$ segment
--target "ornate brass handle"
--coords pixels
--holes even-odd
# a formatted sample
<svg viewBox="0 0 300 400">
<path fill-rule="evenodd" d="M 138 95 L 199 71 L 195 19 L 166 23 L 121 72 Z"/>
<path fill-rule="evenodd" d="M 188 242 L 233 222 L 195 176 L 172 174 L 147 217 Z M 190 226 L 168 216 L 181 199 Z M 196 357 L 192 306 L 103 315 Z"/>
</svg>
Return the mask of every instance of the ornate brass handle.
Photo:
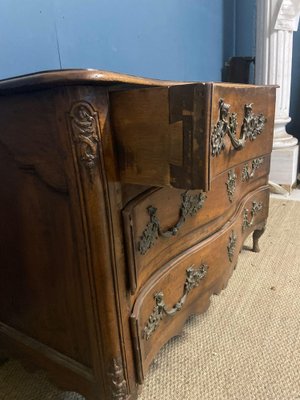
<svg viewBox="0 0 300 400">
<path fill-rule="evenodd" d="M 247 162 L 244 166 L 242 172 L 242 180 L 243 182 L 248 181 L 252 178 L 253 178 L 257 169 L 261 166 L 264 161 L 264 158 L 262 157 L 253 159 L 251 167 L 252 170 L 250 171 L 249 165 Z"/>
<path fill-rule="evenodd" d="M 206 264 L 202 264 L 198 269 L 194 269 L 193 266 L 189 267 L 186 271 L 186 281 L 185 279 L 183 294 L 176 304 L 172 308 L 168 309 L 164 301 L 164 293 L 161 291 L 154 294 L 154 299 L 156 304 L 143 330 L 142 335 L 143 339 L 149 340 L 154 331 L 156 330 L 164 316 L 167 315 L 172 317 L 179 311 L 181 310 L 185 302 L 187 297 L 191 290 L 198 286 L 200 281 L 207 275 L 208 267 Z"/>
<path fill-rule="evenodd" d="M 227 247 L 227 251 L 229 260 L 231 263 L 233 260 L 234 255 L 236 246 L 237 238 L 237 237 L 234 231 L 232 231 L 230 235 L 229 240 Z"/>
<path fill-rule="evenodd" d="M 219 99 L 219 119 L 213 130 L 211 138 L 212 156 L 218 156 L 225 147 L 225 136 L 228 135 L 233 146 L 237 150 L 241 150 L 245 145 L 247 138 L 251 141 L 255 140 L 262 132 L 266 119 L 263 114 L 255 115 L 252 110 L 252 104 L 245 104 L 244 109 L 244 117 L 239 139 L 237 136 L 237 113 L 229 113 L 230 105 L 225 103 L 223 99 Z"/>
<path fill-rule="evenodd" d="M 187 192 L 184 192 L 181 196 L 182 200 L 179 212 L 179 219 L 176 224 L 172 227 L 166 230 L 162 230 L 160 224 L 159 220 L 156 214 L 157 208 L 150 206 L 147 209 L 148 213 L 150 217 L 150 221 L 147 225 L 142 234 L 138 243 L 138 248 L 139 252 L 143 255 L 152 247 L 159 236 L 167 238 L 173 236 L 177 234 L 180 228 L 185 222 L 187 217 L 196 215 L 199 210 L 203 207 L 206 197 L 205 193 L 201 192 L 195 195 L 191 195 Z"/>
<path fill-rule="evenodd" d="M 227 190 L 228 198 L 230 202 L 233 202 L 234 194 L 234 193 L 236 189 L 236 182 L 237 176 L 234 170 L 235 169 L 228 171 L 228 178 L 225 184 L 226 184 Z"/>
<path fill-rule="evenodd" d="M 243 232 L 248 228 L 252 226 L 253 226 L 254 220 L 255 215 L 260 211 L 262 210 L 263 206 L 262 202 L 259 202 L 253 201 L 251 211 L 250 213 L 251 217 L 250 221 L 249 222 L 249 217 L 248 215 L 249 211 L 248 209 L 244 209 L 243 220 L 242 230 Z"/>
</svg>

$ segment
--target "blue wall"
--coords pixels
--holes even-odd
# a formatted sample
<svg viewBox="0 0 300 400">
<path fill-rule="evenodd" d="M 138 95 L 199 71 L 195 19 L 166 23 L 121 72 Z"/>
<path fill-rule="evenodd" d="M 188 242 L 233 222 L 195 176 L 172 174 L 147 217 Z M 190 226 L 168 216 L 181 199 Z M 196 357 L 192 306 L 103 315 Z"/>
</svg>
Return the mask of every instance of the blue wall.
<svg viewBox="0 0 300 400">
<path fill-rule="evenodd" d="M 224 12 L 223 16 L 224 24 L 223 51 L 224 57 L 224 61 L 228 61 L 229 58 L 233 56 L 255 56 L 255 41 L 256 23 L 255 25 L 256 17 L 256 0 L 224 0 Z"/>
<path fill-rule="evenodd" d="M 235 56 L 255 56 L 256 48 L 255 44 L 256 34 L 256 0 L 236 0 L 236 27 L 235 50 Z"/>
<path fill-rule="evenodd" d="M 230 0 L 51 0 L 0 0 L 0 78 L 8 77 L 42 70 L 64 68 L 96 68 L 165 79 L 192 80 L 221 80 L 221 71 L 223 64 L 223 17 L 223 4 L 227 11 L 235 2 Z"/>
<path fill-rule="evenodd" d="M 255 0 L 27 0 L 0 0 L 0 79 L 43 70 L 66 68 L 97 68 L 164 79 L 216 81 L 221 80 L 221 71 L 225 61 L 234 56 L 255 56 Z M 287 128 L 289 132 L 300 138 L 300 31 L 294 33 L 294 47 L 291 108 L 292 121 Z"/>
<path fill-rule="evenodd" d="M 0 78 L 37 71 L 41 69 L 54 69 L 60 67 L 57 49 L 55 27 L 53 16 L 53 10 L 50 2 L 41 0 L 29 1 L 5 0 L 0 0 Z"/>
</svg>

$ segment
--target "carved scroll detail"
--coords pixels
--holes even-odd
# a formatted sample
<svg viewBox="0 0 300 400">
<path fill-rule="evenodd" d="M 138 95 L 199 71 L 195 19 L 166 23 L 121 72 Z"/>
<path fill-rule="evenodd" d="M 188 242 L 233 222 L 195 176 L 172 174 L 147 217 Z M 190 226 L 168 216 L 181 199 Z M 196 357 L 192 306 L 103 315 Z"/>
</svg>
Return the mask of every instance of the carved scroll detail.
<svg viewBox="0 0 300 400">
<path fill-rule="evenodd" d="M 83 164 L 88 171 L 89 172 L 90 180 L 93 181 L 93 170 L 96 164 L 96 161 L 98 149 L 98 144 L 100 136 L 100 131 L 97 113 L 90 104 L 84 101 L 82 101 L 74 104 L 69 114 L 72 130 L 72 137 L 74 142 L 76 143 L 80 159 Z"/>
<path fill-rule="evenodd" d="M 263 206 L 262 202 L 253 201 L 251 210 L 250 214 L 251 218 L 249 222 L 249 211 L 248 209 L 244 209 L 243 220 L 242 230 L 243 232 L 248 228 L 252 226 L 253 226 L 254 220 L 255 215 L 262 210 Z"/>
<path fill-rule="evenodd" d="M 201 192 L 195 195 L 191 195 L 187 192 L 184 192 L 181 196 L 182 200 L 179 212 L 179 219 L 177 223 L 172 227 L 166 230 L 161 229 L 159 220 L 156 214 L 157 208 L 150 206 L 147 209 L 148 213 L 150 217 L 150 221 L 147 225 L 142 234 L 138 243 L 138 248 L 139 252 L 143 255 L 152 247 L 159 236 L 168 238 L 176 235 L 181 227 L 185 222 L 187 217 L 190 216 L 191 217 L 197 214 L 199 210 L 203 207 L 206 197 L 205 193 Z"/>
<path fill-rule="evenodd" d="M 211 137 L 212 156 L 218 156 L 225 147 L 225 136 L 228 135 L 232 145 L 236 150 L 241 150 L 245 145 L 246 140 L 248 139 L 252 141 L 256 139 L 258 135 L 262 133 L 266 119 L 263 114 L 255 115 L 252 110 L 252 104 L 245 104 L 244 109 L 244 117 L 239 139 L 237 136 L 237 113 L 229 113 L 230 105 L 225 103 L 223 99 L 219 99 L 219 119 L 214 127 Z"/>
<path fill-rule="evenodd" d="M 230 202 L 234 201 L 233 200 L 234 193 L 236 189 L 236 182 L 237 176 L 234 171 L 235 170 L 230 170 L 228 173 L 228 179 L 226 183 L 227 188 L 227 192 L 228 196 Z"/>
<path fill-rule="evenodd" d="M 263 164 L 264 160 L 263 156 L 259 158 L 257 158 L 252 161 L 251 171 L 248 163 L 245 164 L 242 171 L 242 180 L 243 182 L 248 181 L 252 178 L 253 178 L 257 169 Z"/>
<path fill-rule="evenodd" d="M 200 281 L 206 277 L 208 269 L 208 267 L 206 264 L 202 264 L 198 269 L 194 269 L 193 266 L 189 267 L 186 271 L 186 279 L 184 285 L 183 295 L 178 301 L 171 309 L 167 309 L 167 307 L 164 301 L 164 294 L 162 291 L 155 293 L 154 298 L 156 304 L 154 308 L 152 313 L 149 318 L 146 325 L 143 330 L 142 335 L 143 339 L 149 340 L 153 333 L 157 328 L 165 315 L 174 316 L 177 312 L 181 310 L 185 302 L 190 291 L 199 285 Z"/>
<path fill-rule="evenodd" d="M 229 238 L 229 242 L 227 246 L 227 250 L 229 261 L 232 262 L 236 246 L 237 237 L 234 231 L 232 231 L 230 236 Z"/>
<path fill-rule="evenodd" d="M 126 400 L 128 391 L 126 382 L 124 378 L 124 374 L 123 369 L 119 360 L 115 359 L 113 359 L 113 363 L 112 365 L 111 372 L 109 372 L 109 375 L 111 379 L 111 384 L 112 398 L 118 400 Z"/>
</svg>

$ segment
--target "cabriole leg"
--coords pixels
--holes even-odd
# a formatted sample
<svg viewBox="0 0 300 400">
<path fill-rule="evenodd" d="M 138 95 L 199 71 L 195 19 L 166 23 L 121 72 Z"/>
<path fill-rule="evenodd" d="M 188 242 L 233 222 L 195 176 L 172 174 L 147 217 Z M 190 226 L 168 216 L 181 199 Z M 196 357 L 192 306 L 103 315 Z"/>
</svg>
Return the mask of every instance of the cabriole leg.
<svg viewBox="0 0 300 400">
<path fill-rule="evenodd" d="M 262 236 L 265 231 L 266 227 L 266 222 L 263 224 L 253 232 L 253 247 L 252 251 L 255 252 L 259 252 L 260 250 L 258 242 L 260 237 Z"/>
</svg>

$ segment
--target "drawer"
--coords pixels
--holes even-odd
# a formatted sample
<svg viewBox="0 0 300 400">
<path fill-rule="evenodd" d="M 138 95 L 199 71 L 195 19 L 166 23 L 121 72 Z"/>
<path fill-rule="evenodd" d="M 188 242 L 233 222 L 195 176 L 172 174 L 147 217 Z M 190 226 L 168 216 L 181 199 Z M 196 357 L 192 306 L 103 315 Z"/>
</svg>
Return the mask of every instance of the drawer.
<svg viewBox="0 0 300 400">
<path fill-rule="evenodd" d="M 158 270 L 142 289 L 139 294 L 134 305 L 131 317 L 132 332 L 137 363 L 139 381 L 142 382 L 145 374 L 152 360 L 161 347 L 172 337 L 179 334 L 185 322 L 189 315 L 205 311 L 209 303 L 209 297 L 214 293 L 218 293 L 225 285 L 237 261 L 238 255 L 245 238 L 256 228 L 261 228 L 268 215 L 269 190 L 266 186 L 260 188 L 246 198 L 241 204 L 233 218 L 219 231 L 207 239 L 189 249 L 170 261 Z M 255 212 L 259 207 L 261 212 Z"/>
<path fill-rule="evenodd" d="M 125 240 L 128 262 L 131 292 L 133 293 L 148 280 L 151 275 L 169 260 L 184 250 L 210 235 L 222 226 L 234 213 L 242 197 L 256 188 L 267 183 L 267 177 L 269 170 L 270 157 L 268 155 L 247 161 L 224 172 L 211 181 L 211 191 L 206 193 L 199 191 L 188 191 L 166 188 L 153 188 L 134 199 L 123 209 L 123 215 L 125 234 Z"/>
<path fill-rule="evenodd" d="M 193 190 L 193 189 L 206 191 L 210 189 L 212 179 L 222 172 L 246 160 L 270 153 L 272 148 L 273 127 L 275 96 L 275 87 L 217 83 L 193 83 L 164 87 L 132 89 L 110 93 L 111 116 L 119 162 L 120 179 L 122 183 L 126 183 Z"/>
<path fill-rule="evenodd" d="M 255 157 L 259 157 L 272 151 L 273 134 L 274 124 L 274 91 L 268 87 L 241 85 L 213 85 L 212 92 L 211 126 L 210 137 L 210 180 L 219 174 L 228 169 L 244 161 Z"/>
</svg>

